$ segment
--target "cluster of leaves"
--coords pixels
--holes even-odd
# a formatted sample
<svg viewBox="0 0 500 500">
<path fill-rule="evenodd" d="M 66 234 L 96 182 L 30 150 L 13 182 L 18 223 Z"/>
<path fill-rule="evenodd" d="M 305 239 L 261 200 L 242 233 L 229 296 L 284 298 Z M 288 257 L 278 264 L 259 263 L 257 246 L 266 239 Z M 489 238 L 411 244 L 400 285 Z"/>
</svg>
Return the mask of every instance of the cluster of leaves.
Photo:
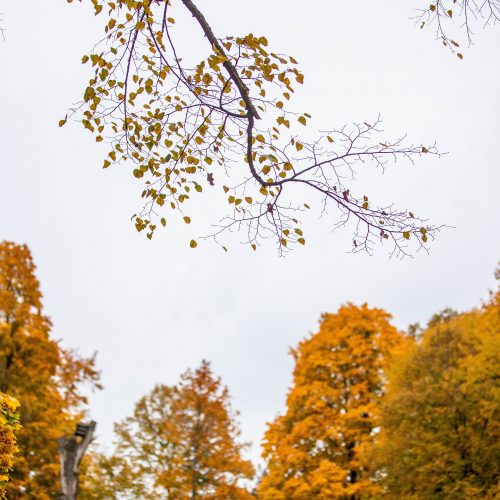
<svg viewBox="0 0 500 500">
<path fill-rule="evenodd" d="M 336 498 L 359 499 L 362 493 L 365 497 L 377 497 L 381 489 L 373 480 L 368 451 L 373 440 L 378 403 L 383 393 L 383 374 L 389 353 L 401 340 L 401 335 L 389 322 L 390 316 L 382 310 L 348 305 L 340 308 L 337 314 L 323 314 L 319 332 L 300 343 L 297 349 L 292 351 L 295 361 L 293 385 L 288 394 L 286 413 L 270 424 L 264 439 L 263 456 L 267 462 L 267 472 L 259 485 L 259 498 L 270 500 L 287 499 Z"/>
<path fill-rule="evenodd" d="M 0 392 L 0 498 L 5 498 L 5 492 L 4 485 L 9 479 L 10 471 L 14 463 L 14 454 L 18 451 L 15 433 L 20 429 L 19 416 L 16 409 L 20 406 L 18 400 L 6 394 Z"/>
<path fill-rule="evenodd" d="M 239 431 L 235 418 L 236 414 L 231 410 L 228 391 L 212 373 L 209 363 L 205 361 L 194 372 L 190 370 L 183 374 L 179 384 L 172 386 L 158 385 L 136 404 L 134 414 L 116 426 L 117 447 L 115 455 L 109 458 L 98 455 L 88 467 L 88 472 L 82 483 L 83 498 L 129 498 L 134 499 L 155 498 L 182 499 L 193 498 L 246 500 L 252 498 L 250 494 L 239 482 L 253 478 L 254 471 L 250 462 L 242 458 L 241 454 L 245 446 L 237 442 Z"/>
<path fill-rule="evenodd" d="M 435 146 L 406 145 L 403 138 L 391 141 L 379 139 L 379 119 L 374 124 L 362 123 L 326 132 L 310 142 L 297 129 L 309 126 L 310 114 L 292 112 L 287 108 L 296 87 L 305 81 L 295 59 L 270 51 L 266 37 L 251 35 L 218 39 L 203 15 L 191 0 L 176 0 L 192 14 L 210 44 L 208 56 L 192 67 L 184 64 L 175 43 L 175 21 L 170 0 L 118 0 L 111 2 L 92 1 L 96 14 L 108 13 L 105 27 L 106 37 L 82 62 L 91 64 L 94 70 L 81 103 L 69 113 L 78 112 L 84 127 L 94 134 L 97 142 L 107 141 L 110 147 L 104 162 L 105 168 L 122 161 L 133 164 L 133 175 L 144 183 L 142 210 L 133 216 L 136 228 L 151 238 L 158 224 L 165 226 L 176 213 L 189 225 L 191 217 L 187 212 L 188 201 L 196 194 L 212 188 L 218 190 L 230 206 L 230 213 L 219 222 L 209 236 L 219 242 L 224 232 L 238 230 L 244 234 L 244 241 L 254 249 L 266 238 L 273 237 L 281 251 L 296 244 L 306 244 L 299 215 L 310 206 L 292 195 L 292 185 L 300 187 L 301 197 L 310 192 L 321 199 L 325 211 L 331 204 L 340 211 L 339 226 L 353 221 L 355 234 L 352 248 L 370 250 L 375 241 L 392 240 L 396 251 L 404 253 L 410 238 L 422 247 L 436 230 L 408 211 L 373 204 L 366 195 L 357 195 L 346 185 L 358 166 L 367 163 L 382 168 L 389 162 L 436 152 Z M 196 247 L 198 242 L 193 238 L 189 246 Z"/>
<path fill-rule="evenodd" d="M 72 433 L 75 423 L 81 417 L 82 407 L 87 401 L 81 390 L 82 382 L 88 382 L 97 387 L 99 375 L 94 366 L 94 358 L 83 359 L 70 350 L 65 350 L 50 337 L 51 322 L 43 313 L 40 289 L 30 251 L 26 246 L 3 241 L 0 245 L 0 391 L 13 395 L 22 402 L 19 412 L 22 428 L 17 431 L 18 452 L 9 483 L 5 484 L 8 499 L 35 498 L 42 500 L 54 498 L 59 488 L 59 463 L 57 439 L 63 435 Z"/>
<path fill-rule="evenodd" d="M 494 24 L 500 20 L 500 0 L 433 0 L 428 7 L 419 11 L 418 19 L 422 28 L 428 25 L 434 27 L 437 38 L 442 41 L 443 45 L 451 50 L 451 52 L 456 54 L 458 58 L 463 59 L 463 54 L 460 50 L 460 43 L 451 37 L 449 33 L 449 25 L 453 19 L 458 19 L 465 31 L 469 46 L 472 42 L 473 34 L 473 26 L 478 20 L 484 25 Z"/>
</svg>

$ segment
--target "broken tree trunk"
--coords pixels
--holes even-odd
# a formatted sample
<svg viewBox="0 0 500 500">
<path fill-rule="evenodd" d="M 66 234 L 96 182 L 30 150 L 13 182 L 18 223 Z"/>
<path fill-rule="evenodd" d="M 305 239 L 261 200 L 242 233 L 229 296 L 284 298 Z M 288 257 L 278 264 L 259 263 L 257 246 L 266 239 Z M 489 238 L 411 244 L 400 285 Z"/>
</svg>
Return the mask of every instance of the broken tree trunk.
<svg viewBox="0 0 500 500">
<path fill-rule="evenodd" d="M 96 426 L 96 422 L 92 421 L 88 424 L 78 423 L 74 435 L 70 438 L 63 437 L 58 440 L 61 470 L 61 489 L 58 498 L 60 500 L 76 500 L 78 489 L 78 467 L 85 452 L 92 440 L 93 435 Z"/>
</svg>

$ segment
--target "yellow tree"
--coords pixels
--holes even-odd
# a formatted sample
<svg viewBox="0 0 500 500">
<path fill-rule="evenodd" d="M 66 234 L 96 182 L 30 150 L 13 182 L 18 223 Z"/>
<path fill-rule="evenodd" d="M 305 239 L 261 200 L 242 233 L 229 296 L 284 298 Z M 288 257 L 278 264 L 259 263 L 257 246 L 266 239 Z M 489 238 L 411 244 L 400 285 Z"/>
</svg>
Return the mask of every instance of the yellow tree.
<svg viewBox="0 0 500 500">
<path fill-rule="evenodd" d="M 378 488 L 372 480 L 372 473 L 368 459 L 369 447 L 373 440 L 377 403 L 383 392 L 384 367 L 390 351 L 399 343 L 400 335 L 390 323 L 390 315 L 383 310 L 349 304 L 340 308 L 336 314 L 323 314 L 319 332 L 300 343 L 297 349 L 292 351 L 295 361 L 293 383 L 287 398 L 286 412 L 270 424 L 265 435 L 263 456 L 267 463 L 267 470 L 259 486 L 259 497 L 268 500 L 309 500 L 313 498 L 356 499 L 378 493 Z"/>
<path fill-rule="evenodd" d="M 20 498 L 35 498 L 39 500 L 54 498 L 59 486 L 59 464 L 57 440 L 62 434 L 72 434 L 75 423 L 81 412 L 80 405 L 87 401 L 80 391 L 81 382 L 88 381 L 95 385 L 99 379 L 94 367 L 94 359 L 80 359 L 73 351 L 65 350 L 50 337 L 51 324 L 49 318 L 43 314 L 40 289 L 30 251 L 26 246 L 3 241 L 0 245 L 0 390 L 22 401 L 19 413 L 22 427 L 18 432 L 18 444 L 19 450 L 10 480 L 6 485 L 8 500 Z"/>
<path fill-rule="evenodd" d="M 396 209 L 391 203 L 379 204 L 371 201 L 367 194 L 356 191 L 347 183 L 356 169 L 366 165 L 381 169 L 399 159 L 412 160 L 423 154 L 437 154 L 435 146 L 405 143 L 404 137 L 391 139 L 383 136 L 379 119 L 334 128 L 315 137 L 307 130 L 311 117 L 308 113 L 295 111 L 289 107 L 296 86 L 305 81 L 295 59 L 272 51 L 266 37 L 251 34 L 219 38 L 194 0 L 92 0 L 96 15 L 104 17 L 105 39 L 81 61 L 92 66 L 92 74 L 80 104 L 69 112 L 69 116 L 77 115 L 98 142 L 108 142 L 109 148 L 103 164 L 104 168 L 122 162 L 129 164 L 133 174 L 141 183 L 142 208 L 133 216 L 136 228 L 151 238 L 158 225 L 168 226 L 176 216 L 188 224 L 192 221 L 188 202 L 204 191 L 215 193 L 228 208 L 221 222 L 207 237 L 221 244 L 230 230 L 239 229 L 245 234 L 246 241 L 254 250 L 266 238 L 273 238 L 280 251 L 305 243 L 304 231 L 300 221 L 303 211 L 310 208 L 306 200 L 315 199 L 319 205 L 333 208 L 340 215 L 336 220 L 341 226 L 351 222 L 354 233 L 353 250 L 369 250 L 377 242 L 391 242 L 393 251 L 405 253 L 410 239 L 418 247 L 424 245 L 437 229 L 407 210 Z M 174 19 L 182 19 L 183 11 L 189 13 L 207 42 L 205 53 L 191 65 L 182 60 L 183 47 L 176 44 L 177 30 L 183 29 Z M 189 246 L 196 247 L 198 242 L 193 238 Z"/>
<path fill-rule="evenodd" d="M 4 486 L 9 479 L 11 469 L 14 463 L 14 454 L 18 451 L 15 433 L 20 427 L 18 416 L 16 411 L 19 406 L 19 402 L 14 398 L 0 392 L 0 498 L 4 499 L 6 492 Z"/>
<path fill-rule="evenodd" d="M 236 414 L 230 409 L 228 389 L 222 386 L 220 379 L 214 377 L 208 362 L 204 361 L 196 371 L 186 371 L 178 385 L 172 386 L 159 385 L 137 403 L 133 416 L 116 426 L 117 438 L 117 448 L 112 467 L 114 469 L 116 490 L 129 498 L 146 499 L 225 499 L 244 500 L 252 497 L 240 483 L 243 479 L 252 479 L 254 472 L 251 463 L 241 457 L 244 446 L 237 442 L 239 431 L 235 420 Z"/>
<path fill-rule="evenodd" d="M 382 469 L 382 483 L 385 487 L 385 496 L 389 498 L 422 499 L 445 499 L 500 498 L 500 296 L 497 292 L 484 307 L 460 315 L 435 317 L 419 343 L 409 339 L 391 367 L 387 394 L 383 401 L 380 422 L 381 430 L 377 450 L 378 462 Z"/>
</svg>

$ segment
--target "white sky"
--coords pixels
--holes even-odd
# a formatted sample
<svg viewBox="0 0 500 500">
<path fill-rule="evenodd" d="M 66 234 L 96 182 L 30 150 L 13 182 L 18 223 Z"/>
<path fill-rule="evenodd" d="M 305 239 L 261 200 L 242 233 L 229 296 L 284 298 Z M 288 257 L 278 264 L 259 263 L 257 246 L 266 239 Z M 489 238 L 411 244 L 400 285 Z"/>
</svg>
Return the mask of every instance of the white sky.
<svg viewBox="0 0 500 500">
<path fill-rule="evenodd" d="M 493 285 L 493 271 L 500 256 L 498 134 L 500 127 L 500 100 L 499 29 L 479 30 L 474 45 L 460 62 L 435 41 L 432 33 L 418 30 L 410 19 L 418 2 L 393 0 L 326 1 L 270 0 L 199 0 L 199 6 L 219 36 L 252 33 L 267 36 L 274 50 L 296 56 L 307 78 L 296 105 L 313 115 L 312 127 L 330 129 L 352 121 L 372 121 L 380 111 L 389 136 L 407 132 L 414 143 L 438 141 L 439 148 L 450 153 L 441 159 L 425 157 L 412 166 L 402 163 L 383 175 L 363 175 L 365 191 L 381 201 L 394 201 L 439 223 L 457 226 L 441 233 L 428 254 L 420 253 L 413 259 L 389 260 L 383 248 L 374 256 L 349 254 L 351 237 L 350 231 L 329 232 L 336 218 L 311 218 L 307 245 L 280 259 L 271 243 L 257 253 L 234 244 L 227 255 L 212 243 L 200 244 L 194 252 L 186 246 L 194 228 L 180 227 L 159 234 L 150 242 L 136 232 L 129 218 L 139 206 L 140 187 L 126 166 L 102 171 L 103 148 L 77 123 L 58 129 L 57 122 L 83 93 L 89 69 L 79 61 L 101 34 L 101 18 L 94 19 L 89 5 L 67 5 L 64 0 L 16 2 L 0 0 L 7 40 L 0 44 L 0 238 L 28 244 L 36 260 L 47 312 L 54 321 L 54 336 L 87 355 L 97 349 L 105 389 L 91 397 L 91 414 L 98 422 L 99 439 L 106 444 L 112 441 L 112 423 L 129 415 L 136 400 L 158 383 L 175 384 L 180 373 L 207 357 L 230 390 L 241 418 L 244 439 L 254 441 L 252 456 L 256 457 L 265 426 L 283 406 L 293 364 L 287 349 L 316 328 L 320 312 L 334 311 L 347 300 L 382 307 L 394 315 L 395 324 L 402 328 L 415 321 L 425 322 L 434 313 L 446 307 L 464 309 L 477 305 Z M 193 53 L 198 30 L 187 17 L 176 25 L 184 37 L 187 57 Z M 217 222 L 200 198 L 190 214 L 196 220 Z"/>
</svg>

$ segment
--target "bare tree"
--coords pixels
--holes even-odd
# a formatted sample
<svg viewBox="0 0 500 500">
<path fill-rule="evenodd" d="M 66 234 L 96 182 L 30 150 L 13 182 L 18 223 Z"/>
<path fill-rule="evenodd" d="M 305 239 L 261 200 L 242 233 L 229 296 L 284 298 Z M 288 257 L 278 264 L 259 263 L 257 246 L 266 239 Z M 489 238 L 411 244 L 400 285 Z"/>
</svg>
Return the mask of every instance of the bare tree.
<svg viewBox="0 0 500 500">
<path fill-rule="evenodd" d="M 85 128 L 95 134 L 97 142 L 106 141 L 111 145 L 103 167 L 120 162 L 132 162 L 134 176 L 144 182 L 142 209 L 133 216 L 136 228 L 151 238 L 159 223 L 166 227 L 169 217 L 164 213 L 168 208 L 181 215 L 186 223 L 192 222 L 185 210 L 186 203 L 195 193 L 214 188 L 223 190 L 231 212 L 219 222 L 208 236 L 220 244 L 223 234 L 236 229 L 244 235 L 244 241 L 255 249 L 266 238 L 273 237 L 281 253 L 296 243 L 305 244 L 304 232 L 300 219 L 302 212 L 310 208 L 304 198 L 314 194 L 325 213 L 332 206 L 340 212 L 334 226 L 351 224 L 354 232 L 353 249 L 372 251 L 375 242 L 392 241 L 392 252 L 401 255 L 407 254 L 409 243 L 415 242 L 417 248 L 422 248 L 438 229 L 407 210 L 371 202 L 367 194 L 355 193 L 349 183 L 360 166 L 371 165 L 383 171 L 388 164 L 400 159 L 412 160 L 423 154 L 438 154 L 434 145 L 407 144 L 405 136 L 391 140 L 381 138 L 380 118 L 374 122 L 356 123 L 325 132 L 311 139 L 307 129 L 311 115 L 289 111 L 287 106 L 297 84 L 302 84 L 304 79 L 295 59 L 269 51 L 267 38 L 250 34 L 243 37 L 218 38 L 207 20 L 192 0 L 147 0 L 131 2 L 120 0 L 105 5 L 101 0 L 92 0 L 96 14 L 107 11 L 106 36 L 83 61 L 91 63 L 95 70 L 82 100 L 68 115 L 78 114 Z M 173 3 L 188 10 L 205 35 L 209 55 L 192 68 L 185 64 L 175 43 L 175 21 L 172 15 Z M 198 245 L 193 238 L 191 247 Z"/>
<path fill-rule="evenodd" d="M 59 494 L 59 500 L 76 500 L 78 491 L 78 468 L 86 450 L 92 441 L 94 430 L 95 432 L 96 422 L 92 421 L 88 424 L 78 423 L 74 435 L 70 438 L 61 437 L 58 442 L 61 465 L 61 490 Z"/>
</svg>

